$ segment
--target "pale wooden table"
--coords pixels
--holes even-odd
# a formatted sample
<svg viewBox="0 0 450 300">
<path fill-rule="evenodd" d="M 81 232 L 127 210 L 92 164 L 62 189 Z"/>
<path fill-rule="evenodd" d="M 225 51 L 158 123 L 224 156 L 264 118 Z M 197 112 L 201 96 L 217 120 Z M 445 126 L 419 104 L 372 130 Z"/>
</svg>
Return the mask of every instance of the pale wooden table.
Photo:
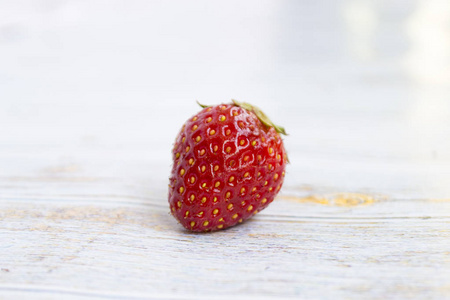
<svg viewBox="0 0 450 300">
<path fill-rule="evenodd" d="M 445 1 L 387 2 L 322 0 L 312 3 L 272 1 L 180 2 L 101 2 L 55 1 L 31 5 L 12 1 L 0 2 L 0 299 L 280 299 L 441 299 L 450 298 L 450 138 L 450 51 L 431 51 L 450 47 L 447 23 L 450 17 Z M 291 160 L 282 192 L 270 207 L 242 225 L 213 234 L 192 234 L 182 229 L 168 212 L 167 193 L 171 143 L 183 121 L 197 111 L 195 99 L 208 103 L 228 101 L 232 97 L 258 104 L 291 134 L 285 139 Z"/>
</svg>

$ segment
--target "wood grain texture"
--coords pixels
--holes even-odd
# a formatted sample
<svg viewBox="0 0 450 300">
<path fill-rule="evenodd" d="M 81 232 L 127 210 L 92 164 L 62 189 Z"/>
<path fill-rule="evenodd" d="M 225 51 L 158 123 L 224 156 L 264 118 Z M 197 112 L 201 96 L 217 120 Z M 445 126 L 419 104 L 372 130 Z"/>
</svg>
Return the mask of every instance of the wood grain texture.
<svg viewBox="0 0 450 300">
<path fill-rule="evenodd" d="M 1 276 L 0 293 L 8 298 L 16 296 L 42 298 L 98 298 L 177 299 L 181 298 L 212 299 L 261 297 L 344 298 L 360 297 L 379 298 L 392 298 L 425 297 L 444 298 L 450 295 L 449 279 L 450 275 L 450 200 L 396 199 L 375 195 L 319 193 L 286 189 L 268 209 L 240 226 L 211 234 L 195 234 L 187 232 L 169 215 L 165 195 L 153 196 L 136 192 L 140 187 L 130 188 L 127 183 L 112 179 L 69 177 L 57 177 L 4 178 L 0 206 L 0 232 L 2 237 Z M 44 185 L 47 192 L 34 191 Z"/>
<path fill-rule="evenodd" d="M 71 1 L 38 1 L 32 7 L 19 1 L 0 1 L 0 299 L 417 299 L 450 299 L 450 103 L 448 98 L 450 61 L 448 22 L 450 14 L 446 0 L 386 1 L 167 1 Z M 209 234 L 195 234 L 185 231 L 168 212 L 167 189 L 172 141 L 184 121 L 198 110 L 194 102 L 217 103 L 232 97 L 259 105 L 276 123 L 284 126 L 290 135 L 284 139 L 290 160 L 283 189 L 271 206 L 240 226 Z"/>
</svg>

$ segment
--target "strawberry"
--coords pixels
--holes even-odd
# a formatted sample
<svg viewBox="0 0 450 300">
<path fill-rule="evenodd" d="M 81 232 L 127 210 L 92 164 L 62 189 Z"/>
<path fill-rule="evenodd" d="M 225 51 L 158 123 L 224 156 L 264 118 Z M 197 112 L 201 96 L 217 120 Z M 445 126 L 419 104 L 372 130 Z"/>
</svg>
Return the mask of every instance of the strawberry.
<svg viewBox="0 0 450 300">
<path fill-rule="evenodd" d="M 285 134 L 284 129 L 273 124 L 261 110 L 247 103 L 241 103 L 234 101 L 230 104 L 223 104 L 208 107 L 202 105 L 203 109 L 184 124 L 176 139 L 173 150 L 173 166 L 170 178 L 169 191 L 169 202 L 172 214 L 186 229 L 194 231 L 211 231 L 224 229 L 242 222 L 268 206 L 282 187 L 287 160 L 287 156 L 279 133 Z"/>
</svg>

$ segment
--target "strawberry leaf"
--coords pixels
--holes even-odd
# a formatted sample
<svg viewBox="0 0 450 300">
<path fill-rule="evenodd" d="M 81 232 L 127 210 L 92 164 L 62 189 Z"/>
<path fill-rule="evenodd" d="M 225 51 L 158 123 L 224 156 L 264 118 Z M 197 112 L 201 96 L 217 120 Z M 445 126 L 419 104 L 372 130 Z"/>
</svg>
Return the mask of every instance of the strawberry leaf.
<svg viewBox="0 0 450 300">
<path fill-rule="evenodd" d="M 280 133 L 284 135 L 288 135 L 287 134 L 284 128 L 273 123 L 263 111 L 257 107 L 248 103 L 243 102 L 239 102 L 233 99 L 232 98 L 233 103 L 237 106 L 245 109 L 254 113 L 263 124 L 268 127 L 273 127 L 276 131 L 276 132 Z"/>
</svg>

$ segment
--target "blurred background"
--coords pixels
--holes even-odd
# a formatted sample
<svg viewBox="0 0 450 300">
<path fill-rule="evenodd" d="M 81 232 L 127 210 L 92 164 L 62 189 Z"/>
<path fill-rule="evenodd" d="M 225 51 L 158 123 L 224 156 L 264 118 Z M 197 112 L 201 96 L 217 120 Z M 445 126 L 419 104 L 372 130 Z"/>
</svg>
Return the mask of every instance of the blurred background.
<svg viewBox="0 0 450 300">
<path fill-rule="evenodd" d="M 25 176 L 31 172 L 40 172 L 46 176 L 89 176 L 91 170 L 103 170 L 101 176 L 141 179 L 143 185 L 164 197 L 171 163 L 170 149 L 176 133 L 187 118 L 198 111 L 196 100 L 208 104 L 228 102 L 233 98 L 260 106 L 277 123 L 286 127 L 289 134 L 285 139 L 291 162 L 285 186 L 288 191 L 311 189 L 339 192 L 367 192 L 394 195 L 398 197 L 450 197 L 450 1 L 444 0 L 192 1 L 86 1 L 58 0 L 4 1 L 0 2 L 0 151 L 10 151 L 0 161 L 0 176 Z M 35 159 L 49 160 L 62 167 L 50 173 L 34 168 Z"/>
</svg>

